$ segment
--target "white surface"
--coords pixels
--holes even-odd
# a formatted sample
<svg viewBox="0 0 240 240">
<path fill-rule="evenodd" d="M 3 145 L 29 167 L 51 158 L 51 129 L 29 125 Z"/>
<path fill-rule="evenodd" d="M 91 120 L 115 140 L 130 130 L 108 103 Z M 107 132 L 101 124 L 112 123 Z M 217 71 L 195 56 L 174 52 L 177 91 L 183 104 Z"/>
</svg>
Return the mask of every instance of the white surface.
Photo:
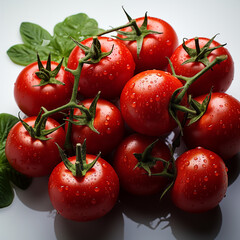
<svg viewBox="0 0 240 240">
<path fill-rule="evenodd" d="M 152 204 L 144 208 L 143 201 L 127 199 L 121 204 L 116 206 L 110 214 L 103 218 L 90 223 L 77 223 L 65 220 L 54 211 L 48 198 L 47 189 L 47 178 L 39 178 L 34 180 L 30 188 L 25 191 L 15 189 L 16 193 L 13 204 L 6 208 L 0 210 L 0 239 L 7 240 L 51 240 L 94 239 L 103 240 L 164 239 L 168 240 L 175 239 L 222 239 L 238 240 L 240 235 L 239 221 L 240 213 L 239 204 L 240 200 L 239 183 L 240 155 L 233 160 L 233 167 L 229 170 L 232 179 L 226 196 L 218 208 L 208 213 L 197 215 L 186 214 L 175 209 L 164 201 L 159 205 Z M 203 0 L 199 1 L 185 0 L 151 0 L 145 1 L 137 0 L 94 0 L 70 0 L 66 1 L 58 0 L 43 0 L 39 1 L 21 0 L 0 0 L 0 26 L 1 32 L 0 65 L 1 76 L 0 111 L 17 115 L 18 109 L 14 101 L 13 92 L 13 87 L 16 77 L 23 67 L 13 64 L 5 53 L 10 46 L 21 42 L 19 31 L 20 24 L 24 21 L 29 21 L 40 25 L 52 33 L 54 25 L 70 15 L 82 12 L 95 19 L 99 22 L 99 26 L 106 29 L 110 26 L 117 26 L 126 22 L 126 18 L 121 8 L 122 5 L 133 18 L 140 17 L 147 11 L 149 16 L 159 17 L 170 23 L 177 32 L 180 44 L 184 37 L 190 38 L 197 36 L 211 37 L 217 33 L 221 34 L 215 39 L 221 43 L 227 42 L 227 47 L 235 61 L 235 75 L 234 80 L 228 92 L 240 100 L 240 51 L 239 46 L 240 32 L 238 26 L 240 22 L 240 2 L 236 0 Z"/>
</svg>

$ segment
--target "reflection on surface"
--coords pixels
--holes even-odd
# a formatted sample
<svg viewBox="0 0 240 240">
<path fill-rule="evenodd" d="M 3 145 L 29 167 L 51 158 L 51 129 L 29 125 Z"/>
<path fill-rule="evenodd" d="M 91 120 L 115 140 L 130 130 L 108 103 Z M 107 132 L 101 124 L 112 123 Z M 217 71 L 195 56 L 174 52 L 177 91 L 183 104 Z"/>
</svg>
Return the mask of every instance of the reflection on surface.
<svg viewBox="0 0 240 240">
<path fill-rule="evenodd" d="M 239 175 L 240 171 L 240 153 L 237 154 L 231 159 L 227 161 L 226 160 L 226 165 L 228 169 L 228 185 L 230 185 L 236 180 Z"/>
<path fill-rule="evenodd" d="M 89 222 L 76 222 L 69 220 L 65 219 L 57 213 L 56 215 L 54 224 L 56 237 L 59 240 L 124 240 L 124 223 L 121 208 L 118 203 L 112 210 L 112 211 L 102 218 Z"/>
<path fill-rule="evenodd" d="M 121 203 L 123 206 L 123 211 L 125 215 L 133 221 L 139 226 L 143 225 L 154 231 L 149 236 L 153 237 L 151 239 L 164 239 L 164 236 L 168 236 L 167 231 L 173 233 L 172 237 L 167 239 L 192 240 L 206 240 L 215 239 L 219 232 L 221 228 L 222 222 L 222 216 L 220 206 L 210 211 L 203 213 L 194 214 L 185 212 L 174 207 L 168 195 L 166 196 L 160 201 L 158 196 L 145 198 L 147 197 L 141 198 L 137 197 L 128 195 L 123 193 L 121 196 Z M 144 238 L 139 237 L 137 233 L 138 239 L 144 239 Z M 148 235 L 146 233 L 145 240 Z M 157 237 L 156 231 L 159 235 Z"/>
<path fill-rule="evenodd" d="M 53 207 L 50 201 L 48 194 L 48 177 L 41 177 L 37 178 L 33 178 L 33 181 L 29 188 L 25 190 L 23 190 L 16 188 L 16 193 L 20 201 L 28 207 L 34 210 L 41 211 L 49 211 L 53 210 Z"/>
</svg>

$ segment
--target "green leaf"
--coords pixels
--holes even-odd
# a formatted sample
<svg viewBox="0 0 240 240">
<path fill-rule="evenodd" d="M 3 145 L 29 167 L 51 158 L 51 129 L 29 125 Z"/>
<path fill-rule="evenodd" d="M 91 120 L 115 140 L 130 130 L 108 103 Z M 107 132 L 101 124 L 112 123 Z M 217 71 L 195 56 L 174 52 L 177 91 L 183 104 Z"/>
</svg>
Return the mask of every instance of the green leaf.
<svg viewBox="0 0 240 240">
<path fill-rule="evenodd" d="M 29 45 L 39 45 L 41 46 L 48 45 L 52 39 L 52 37 L 48 31 L 44 29 L 40 26 L 36 24 L 28 22 L 23 22 L 20 27 L 20 33 L 24 44 Z"/>
<path fill-rule="evenodd" d="M 5 150 L 6 140 L 9 132 L 14 125 L 19 121 L 17 117 L 5 113 L 1 113 L 0 116 L 0 208 L 2 208 L 8 206 L 12 203 L 14 196 L 13 190 L 10 182 L 11 182 L 21 189 L 25 189 L 30 185 L 31 181 L 31 179 L 21 174 L 11 167 L 7 159 L 5 154 Z"/>
<path fill-rule="evenodd" d="M 53 36 L 46 30 L 40 26 L 36 24 L 28 22 L 23 22 L 20 27 L 20 33 L 24 44 L 18 44 L 13 46 L 8 49 L 7 53 L 10 58 L 14 63 L 25 66 L 33 62 L 37 61 L 37 52 L 42 60 L 47 60 L 49 54 L 51 53 L 52 61 L 60 62 L 63 56 L 64 58 L 63 66 L 67 66 L 68 57 L 72 50 L 76 45 L 70 38 L 70 36 L 79 41 L 81 41 L 86 38 L 96 35 L 103 30 L 98 28 L 98 24 L 95 19 L 89 18 L 85 13 L 81 13 L 67 17 L 63 22 L 58 23 L 54 28 L 54 32 Z"/>
<path fill-rule="evenodd" d="M 0 172 L 0 208 L 6 207 L 10 205 L 12 202 L 14 197 L 14 193 L 11 185 L 5 173 Z"/>
</svg>

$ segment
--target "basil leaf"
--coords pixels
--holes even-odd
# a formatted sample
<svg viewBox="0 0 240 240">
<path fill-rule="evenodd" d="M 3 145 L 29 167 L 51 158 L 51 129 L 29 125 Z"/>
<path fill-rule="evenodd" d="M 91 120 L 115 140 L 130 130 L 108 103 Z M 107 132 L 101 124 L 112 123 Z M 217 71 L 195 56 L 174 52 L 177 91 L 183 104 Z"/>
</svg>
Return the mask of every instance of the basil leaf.
<svg viewBox="0 0 240 240">
<path fill-rule="evenodd" d="M 29 45 L 38 45 L 42 46 L 51 41 L 52 37 L 48 31 L 44 29 L 40 26 L 36 24 L 28 22 L 22 22 L 20 26 L 20 33 L 24 44 Z"/>
<path fill-rule="evenodd" d="M 13 46 L 8 49 L 7 53 L 10 58 L 14 63 L 25 66 L 37 60 L 36 55 L 39 54 L 41 60 L 47 60 L 49 53 L 51 53 L 52 61 L 60 62 L 63 56 L 64 58 L 63 66 L 67 65 L 68 58 L 72 50 L 76 45 L 70 38 L 70 36 L 77 40 L 77 41 L 81 41 L 86 38 L 96 35 L 103 30 L 98 28 L 98 24 L 96 20 L 89 18 L 85 13 L 81 13 L 67 17 L 63 22 L 56 24 L 54 28 L 54 32 L 53 36 L 46 30 L 40 26 L 36 24 L 28 22 L 23 22 L 20 27 L 20 33 L 24 44 L 18 44 Z"/>
<path fill-rule="evenodd" d="M 14 183 L 16 186 L 22 189 L 26 189 L 30 184 L 31 183 L 31 179 L 13 169 L 6 158 L 5 151 L 6 140 L 9 132 L 14 125 L 19 121 L 17 117 L 5 113 L 1 113 L 0 116 L 0 208 L 2 208 L 8 206 L 12 203 L 14 196 L 13 190 L 10 182 Z"/>
<path fill-rule="evenodd" d="M 14 193 L 11 185 L 5 173 L 0 172 L 0 208 L 6 207 L 10 205 L 12 202 L 14 197 Z"/>
</svg>

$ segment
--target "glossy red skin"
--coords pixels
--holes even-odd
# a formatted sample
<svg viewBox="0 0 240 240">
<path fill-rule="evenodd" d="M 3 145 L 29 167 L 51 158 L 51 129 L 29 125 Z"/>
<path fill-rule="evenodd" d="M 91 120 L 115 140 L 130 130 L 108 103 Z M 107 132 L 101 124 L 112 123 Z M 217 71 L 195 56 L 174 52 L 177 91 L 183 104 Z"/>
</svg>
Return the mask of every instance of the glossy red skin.
<svg viewBox="0 0 240 240">
<path fill-rule="evenodd" d="M 184 127 L 184 140 L 188 148 L 193 148 L 197 146 L 201 146 L 208 149 L 213 151 L 219 155 L 225 160 L 232 158 L 236 154 L 240 151 L 240 102 L 233 97 L 225 93 L 213 93 L 209 104 L 206 113 L 202 116 L 200 120 L 189 126 Z M 205 97 L 205 95 L 194 98 L 201 103 Z"/>
<path fill-rule="evenodd" d="M 146 70 L 157 69 L 162 70 L 166 70 L 168 63 L 167 56 L 169 59 L 178 45 L 178 38 L 176 33 L 172 26 L 163 20 L 149 16 L 148 19 L 147 29 L 157 31 L 163 34 L 149 34 L 144 38 L 142 48 L 139 57 L 137 55 L 137 45 L 136 41 L 122 41 L 127 47 L 131 52 L 134 58 L 136 65 L 135 74 Z M 136 18 L 136 22 L 139 27 L 143 24 L 144 17 Z M 120 30 L 128 32 L 132 31 L 131 26 Z M 117 34 L 119 37 L 124 38 L 125 36 Z"/>
<path fill-rule="evenodd" d="M 179 88 L 182 87 L 182 83 L 176 78 L 167 72 L 165 72 L 158 70 L 149 70 L 138 74 L 128 81 L 123 90 L 120 99 L 120 104 L 122 115 L 127 124 L 134 130 L 139 133 L 146 135 L 155 136 L 159 136 L 168 133 L 174 129 L 177 125 L 173 118 L 170 115 L 168 109 L 170 102 L 171 97 L 174 91 Z M 183 98 L 183 104 L 186 104 L 186 97 Z M 178 114 L 179 118 L 182 119 L 183 114 Z"/>
<path fill-rule="evenodd" d="M 143 153 L 147 146 L 154 142 L 157 139 L 154 137 L 146 136 L 138 134 L 132 134 L 124 139 L 118 147 L 116 151 L 113 165 L 119 177 L 120 182 L 120 186 L 126 191 L 134 195 L 138 195 L 143 196 L 156 194 L 161 192 L 167 185 L 169 181 L 166 177 L 156 176 L 148 176 L 147 171 L 139 167 L 135 168 L 138 162 L 133 153 Z M 163 158 L 164 160 L 169 161 L 171 157 L 169 149 L 163 141 L 159 140 L 156 144 L 152 152 L 152 156 L 157 157 Z M 163 162 L 157 161 L 155 165 L 151 169 L 151 173 L 157 173 L 162 172 L 163 168 Z"/>
<path fill-rule="evenodd" d="M 216 207 L 223 198 L 227 190 L 228 182 L 227 170 L 223 161 L 218 155 L 204 148 L 199 147 L 188 151 L 184 153 L 176 160 L 177 176 L 173 187 L 171 191 L 171 195 L 173 203 L 179 208 L 185 211 L 192 212 L 204 212 Z"/>
<path fill-rule="evenodd" d="M 72 92 L 72 84 L 67 78 L 66 72 L 64 71 L 64 67 L 62 67 L 56 77 L 57 80 L 63 82 L 65 85 L 48 84 L 44 86 L 33 86 L 40 84 L 41 79 L 37 77 L 35 73 L 39 70 L 37 62 L 34 62 L 23 69 L 20 73 L 15 83 L 14 88 L 14 94 L 15 100 L 20 110 L 28 116 L 37 116 L 42 106 L 46 108 L 47 110 L 51 110 L 66 104 L 70 100 Z M 59 63 L 51 62 L 51 66 L 52 70 L 56 68 Z M 56 113 L 53 118 L 59 119 L 61 115 Z M 46 61 L 42 61 L 43 66 L 46 67 Z"/>
<path fill-rule="evenodd" d="M 228 89 L 232 82 L 234 75 L 234 65 L 233 60 L 229 52 L 224 46 L 220 48 L 215 50 L 209 54 L 208 59 L 211 63 L 217 56 L 227 55 L 227 59 L 220 63 L 215 65 L 212 69 L 205 73 L 198 79 L 192 84 L 188 90 L 188 94 L 190 94 L 194 97 L 209 93 L 213 86 L 213 92 L 224 92 Z M 182 65 L 182 63 L 190 58 L 186 51 L 183 48 L 181 44 L 174 52 L 170 59 L 177 75 L 180 75 L 188 77 L 192 77 L 203 69 L 206 66 L 200 62 L 187 63 Z M 195 43 L 194 39 L 190 39 L 185 42 L 188 47 L 195 49 Z M 200 48 L 204 46 L 210 39 L 204 38 L 199 38 L 199 42 Z M 213 41 L 209 48 L 211 48 L 221 45 L 217 42 Z M 171 74 L 171 69 L 169 65 L 168 70 Z"/>
<path fill-rule="evenodd" d="M 50 199 L 55 209 L 65 218 L 77 221 L 90 221 L 101 217 L 108 213 L 114 206 L 118 198 L 119 190 L 119 180 L 116 173 L 110 164 L 101 158 L 99 158 L 93 168 L 88 171 L 84 177 L 74 177 L 70 171 L 65 166 L 63 162 L 57 165 L 50 175 L 48 188 Z M 97 157 L 93 155 L 87 155 L 86 158 L 87 163 L 91 162 Z M 68 159 L 74 164 L 76 160 L 76 157 L 72 157 Z"/>
<path fill-rule="evenodd" d="M 62 148 L 64 147 L 65 135 L 65 131 L 61 128 L 46 136 L 50 140 L 44 141 L 32 138 L 23 126 L 21 122 L 18 122 L 10 131 L 7 138 L 6 143 L 5 151 L 7 159 L 14 169 L 28 176 L 33 177 L 39 177 L 49 175 L 54 167 L 58 164 L 61 160 L 58 149 L 56 143 Z M 45 129 L 51 129 L 59 126 L 59 123 L 54 120 L 55 119 L 48 118 Z M 35 121 L 37 117 L 30 117 L 24 120 L 27 123 L 31 126 L 34 126 Z"/>
<path fill-rule="evenodd" d="M 112 99 L 119 97 L 122 89 L 127 81 L 132 77 L 134 73 L 135 65 L 133 58 L 130 52 L 124 44 L 117 40 L 112 38 L 106 37 L 98 37 L 101 44 L 101 48 L 102 52 L 110 52 L 114 44 L 113 52 L 108 56 L 103 58 L 99 63 L 93 64 L 84 64 L 81 73 L 79 84 L 79 90 L 80 94 L 86 98 L 91 98 L 96 96 L 99 90 L 101 93 L 101 98 Z M 78 65 L 79 59 L 85 57 L 85 53 L 77 45 L 72 51 L 69 57 L 68 64 L 68 68 L 72 69 L 76 69 Z M 81 42 L 84 45 L 90 47 L 92 43 L 92 38 L 89 38 Z M 74 83 L 74 76 L 69 72 L 69 79 Z"/>
<path fill-rule="evenodd" d="M 78 143 L 82 143 L 86 138 L 87 152 L 93 154 L 98 154 L 100 151 L 102 155 L 106 155 L 113 151 L 118 144 L 119 144 L 123 137 L 124 133 L 124 124 L 122 116 L 120 111 L 115 105 L 108 101 L 103 99 L 99 99 L 97 103 L 95 119 L 94 120 L 94 127 L 100 134 L 94 132 L 87 126 L 78 126 L 73 124 L 72 129 L 72 142 L 74 146 Z M 93 99 L 87 99 L 81 102 L 86 108 L 89 108 L 91 104 Z M 76 109 L 74 111 L 74 115 L 81 115 L 80 110 Z"/>
</svg>

